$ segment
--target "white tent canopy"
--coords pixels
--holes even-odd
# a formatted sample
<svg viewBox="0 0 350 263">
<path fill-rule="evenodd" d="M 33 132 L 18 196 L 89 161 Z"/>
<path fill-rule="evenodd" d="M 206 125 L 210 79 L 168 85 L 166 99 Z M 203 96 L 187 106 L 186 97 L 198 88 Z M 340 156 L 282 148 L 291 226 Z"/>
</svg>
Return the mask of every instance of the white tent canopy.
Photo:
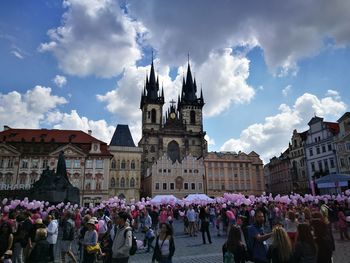
<svg viewBox="0 0 350 263">
<path fill-rule="evenodd" d="M 214 199 L 211 198 L 204 194 L 189 194 L 184 200 L 184 201 L 192 203 L 204 203 L 202 202 L 210 203 L 214 202 Z"/>
<path fill-rule="evenodd" d="M 153 204 L 174 204 L 178 202 L 179 200 L 173 195 L 157 195 L 149 201 Z"/>
</svg>

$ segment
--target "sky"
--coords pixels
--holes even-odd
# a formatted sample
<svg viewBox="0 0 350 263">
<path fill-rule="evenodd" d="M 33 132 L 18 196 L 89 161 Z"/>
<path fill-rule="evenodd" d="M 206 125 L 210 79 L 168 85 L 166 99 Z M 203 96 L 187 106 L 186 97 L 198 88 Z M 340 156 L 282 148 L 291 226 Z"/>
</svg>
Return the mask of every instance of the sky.
<svg viewBox="0 0 350 263">
<path fill-rule="evenodd" d="M 140 98 L 146 76 L 149 72 L 153 52 L 155 69 L 165 92 L 165 111 L 170 100 L 177 99 L 187 67 L 188 53 L 192 72 L 204 95 L 204 128 L 210 151 L 256 151 L 265 162 L 284 151 L 288 146 L 293 130 L 303 131 L 307 129 L 309 120 L 315 115 L 322 117 L 327 121 L 336 121 L 349 109 L 350 57 L 350 0 L 304 0 L 270 1 L 250 0 L 242 1 L 180 0 L 176 1 L 164 0 L 5 0 L 0 2 L 0 127 L 7 125 L 13 128 L 45 128 L 91 130 L 94 136 L 108 143 L 117 124 L 128 124 L 136 144 L 141 137 L 141 112 L 139 108 Z"/>
</svg>

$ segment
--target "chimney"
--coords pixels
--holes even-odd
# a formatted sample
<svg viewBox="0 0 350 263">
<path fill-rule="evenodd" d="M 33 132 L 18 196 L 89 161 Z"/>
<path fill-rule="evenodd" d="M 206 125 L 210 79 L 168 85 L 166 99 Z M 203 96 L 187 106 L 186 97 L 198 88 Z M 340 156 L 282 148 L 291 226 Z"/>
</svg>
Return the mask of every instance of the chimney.
<svg viewBox="0 0 350 263">
<path fill-rule="evenodd" d="M 88 130 L 88 133 L 91 137 L 92 133 L 92 130 Z"/>
<path fill-rule="evenodd" d="M 4 125 L 3 127 L 4 131 L 10 130 L 11 129 L 8 125 Z"/>
</svg>

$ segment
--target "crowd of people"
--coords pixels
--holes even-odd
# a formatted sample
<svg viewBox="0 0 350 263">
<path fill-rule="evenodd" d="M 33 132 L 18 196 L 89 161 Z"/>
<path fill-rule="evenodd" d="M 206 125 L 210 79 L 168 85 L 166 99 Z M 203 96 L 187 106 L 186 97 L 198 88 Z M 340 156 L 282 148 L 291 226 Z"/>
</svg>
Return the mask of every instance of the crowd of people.
<svg viewBox="0 0 350 263">
<path fill-rule="evenodd" d="M 190 239 L 201 233 L 203 244 L 213 244 L 212 235 L 225 236 L 226 240 L 222 247 L 224 263 L 241 263 L 245 262 L 266 263 L 331 263 L 333 253 L 335 249 L 334 230 L 338 229 L 340 240 L 349 240 L 348 229 L 350 222 L 350 191 L 340 197 L 328 196 L 317 198 L 294 196 L 273 198 L 269 197 L 247 197 L 243 200 L 231 196 L 234 200 L 217 200 L 211 203 L 200 202 L 183 204 L 152 203 L 144 200 L 127 205 L 125 201 L 113 198 L 97 206 L 91 206 L 84 208 L 69 204 L 50 204 L 42 202 L 25 200 L 3 200 L 1 208 L 0 227 L 0 262 L 8 263 L 13 262 L 19 263 L 64 262 L 68 259 L 72 262 L 93 263 L 98 261 L 108 263 L 120 263 L 129 262 L 129 258 L 142 248 L 145 253 L 150 253 L 149 259 L 153 262 L 171 263 L 175 252 L 175 243 L 173 221 L 183 222 L 184 232 Z M 138 237 L 142 236 L 141 240 L 135 239 L 135 232 Z M 77 245 L 79 249 L 72 249 L 72 245 Z"/>
</svg>

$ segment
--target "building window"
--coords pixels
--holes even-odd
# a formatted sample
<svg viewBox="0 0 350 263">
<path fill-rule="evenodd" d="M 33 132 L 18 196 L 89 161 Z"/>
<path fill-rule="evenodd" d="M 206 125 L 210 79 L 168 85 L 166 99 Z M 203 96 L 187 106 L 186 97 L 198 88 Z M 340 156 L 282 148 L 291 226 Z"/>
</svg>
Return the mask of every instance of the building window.
<svg viewBox="0 0 350 263">
<path fill-rule="evenodd" d="M 101 190 L 101 183 L 100 182 L 96 182 L 96 190 Z"/>
<path fill-rule="evenodd" d="M 86 168 L 92 168 L 93 166 L 93 161 L 91 160 L 87 160 L 86 163 Z"/>
<path fill-rule="evenodd" d="M 120 186 L 121 188 L 125 188 L 125 179 L 123 176 L 120 181 Z"/>
<path fill-rule="evenodd" d="M 159 169 L 158 172 L 161 173 L 162 173 L 162 169 Z"/>
<path fill-rule="evenodd" d="M 184 173 L 187 173 L 187 169 L 186 170 L 185 168 Z"/>
<path fill-rule="evenodd" d="M 28 168 L 28 160 L 27 159 L 23 159 L 22 162 L 21 168 Z"/>
<path fill-rule="evenodd" d="M 170 190 L 174 190 L 174 183 L 170 183 Z"/>
<path fill-rule="evenodd" d="M 326 146 L 324 145 L 322 145 L 322 151 L 323 153 L 326 152 Z"/>
<path fill-rule="evenodd" d="M 98 169 L 102 169 L 103 167 L 103 160 L 96 160 L 96 168 Z"/>
<path fill-rule="evenodd" d="M 71 168 L 71 160 L 70 159 L 66 159 L 65 162 L 66 164 L 66 168 Z"/>
<path fill-rule="evenodd" d="M 80 160 L 74 160 L 74 168 L 77 168 L 75 169 L 80 168 Z"/>
<path fill-rule="evenodd" d="M 12 178 L 12 174 L 11 173 L 7 173 L 9 174 L 6 174 L 5 179 L 5 184 L 7 185 L 11 185 Z"/>
<path fill-rule="evenodd" d="M 132 177 L 130 181 L 130 187 L 133 187 L 131 188 L 135 187 L 135 179 Z"/>
<path fill-rule="evenodd" d="M 340 158 L 340 163 L 341 167 L 345 167 L 345 162 L 343 158 Z"/>
<path fill-rule="evenodd" d="M 327 159 L 322 160 L 324 161 L 325 172 L 326 171 L 328 171 L 329 170 L 328 163 Z"/>
<path fill-rule="evenodd" d="M 313 156 L 313 149 L 311 147 L 309 150 L 309 155 L 312 156 Z"/>
<path fill-rule="evenodd" d="M 323 171 L 323 166 L 322 161 L 318 161 L 318 163 L 319 171 Z"/>
<path fill-rule="evenodd" d="M 131 169 L 134 170 L 135 170 L 136 166 L 135 167 L 135 162 L 133 159 L 131 162 Z"/>
<path fill-rule="evenodd" d="M 111 187 L 115 187 L 115 179 L 113 178 L 111 178 L 110 185 Z"/>
<path fill-rule="evenodd" d="M 187 190 L 188 190 L 188 183 L 184 183 L 184 189 Z"/>
<path fill-rule="evenodd" d="M 159 190 L 159 183 L 155 183 L 155 189 L 158 190 Z"/>
<path fill-rule="evenodd" d="M 311 168 L 312 172 L 315 172 L 315 166 L 314 162 L 311 162 Z"/>
<path fill-rule="evenodd" d="M 202 190 L 202 183 L 198 183 L 198 189 L 201 190 Z"/>
<path fill-rule="evenodd" d="M 48 160 L 46 159 L 44 159 L 42 164 L 42 168 L 46 169 L 48 166 Z"/>
<path fill-rule="evenodd" d="M 13 168 L 13 160 L 14 159 L 10 158 L 9 157 L 7 167 L 9 168 Z"/>
<path fill-rule="evenodd" d="M 328 147 L 328 151 L 332 151 L 332 146 L 333 145 L 329 144 L 326 146 Z"/>
<path fill-rule="evenodd" d="M 167 183 L 163 183 L 163 190 L 167 190 Z"/>
<path fill-rule="evenodd" d="M 330 167 L 333 168 L 335 167 L 334 159 L 332 158 L 328 159 L 330 160 Z"/>
<path fill-rule="evenodd" d="M 121 165 L 121 169 L 126 169 L 126 164 L 125 160 L 122 160 Z"/>
<path fill-rule="evenodd" d="M 156 123 L 156 111 L 157 110 L 153 109 L 151 111 L 151 123 Z"/>
<path fill-rule="evenodd" d="M 194 110 L 193 109 L 190 113 L 190 123 L 191 125 L 195 125 L 196 121 L 196 114 Z"/>
<path fill-rule="evenodd" d="M 196 188 L 195 187 L 195 183 L 191 183 L 191 190 L 195 190 Z"/>
<path fill-rule="evenodd" d="M 4 166 L 4 159 L 0 159 L 0 168 L 3 168 Z"/>
<path fill-rule="evenodd" d="M 112 169 L 116 169 L 116 161 L 113 159 L 111 163 L 111 167 Z"/>
<path fill-rule="evenodd" d="M 33 159 L 31 163 L 31 168 L 37 169 L 38 167 L 39 169 L 39 160 L 37 159 Z"/>
<path fill-rule="evenodd" d="M 153 153 L 155 152 L 155 147 L 152 145 L 150 149 L 150 152 Z"/>
<path fill-rule="evenodd" d="M 346 145 L 346 151 L 348 151 L 349 153 L 350 149 L 350 142 L 347 142 Z"/>
<path fill-rule="evenodd" d="M 85 188 L 86 190 L 90 190 L 91 188 L 91 183 L 87 183 Z"/>
<path fill-rule="evenodd" d="M 317 154 L 320 154 L 320 147 L 316 147 L 316 150 Z"/>
</svg>

